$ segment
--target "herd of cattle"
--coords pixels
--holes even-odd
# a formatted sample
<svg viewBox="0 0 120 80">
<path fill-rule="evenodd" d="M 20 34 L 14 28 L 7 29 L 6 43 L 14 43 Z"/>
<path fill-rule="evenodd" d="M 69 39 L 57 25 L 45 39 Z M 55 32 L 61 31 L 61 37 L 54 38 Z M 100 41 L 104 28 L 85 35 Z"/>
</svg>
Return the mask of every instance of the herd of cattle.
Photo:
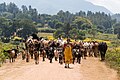
<svg viewBox="0 0 120 80">
<path fill-rule="evenodd" d="M 62 40 L 60 40 L 60 39 L 56 41 L 54 40 L 46 40 L 42 38 L 40 39 L 34 39 L 31 37 L 29 37 L 26 41 L 22 42 L 25 46 L 26 47 L 19 47 L 22 48 L 22 51 L 19 52 L 18 49 L 4 50 L 4 52 L 8 52 L 9 54 L 10 62 L 14 62 L 17 57 L 18 53 L 21 53 L 22 57 L 22 60 L 26 60 L 27 63 L 28 61 L 29 63 L 30 59 L 34 59 L 35 60 L 35 64 L 38 64 L 39 62 L 39 58 L 42 58 L 42 61 L 46 61 L 44 60 L 49 59 L 51 64 L 52 62 L 52 60 L 55 59 L 55 61 L 59 61 L 60 64 L 63 64 L 64 62 L 64 44 L 66 44 L 66 41 Z M 92 57 L 98 57 L 98 54 L 99 56 L 100 54 L 102 62 L 104 59 L 105 61 L 105 56 L 107 49 L 107 44 L 104 42 L 97 43 L 99 42 L 95 41 L 87 42 L 78 41 L 74 41 L 76 42 L 71 42 L 72 46 L 72 51 L 73 61 L 73 65 L 76 62 L 80 64 L 81 63 L 81 59 L 86 59 L 87 56 Z"/>
</svg>

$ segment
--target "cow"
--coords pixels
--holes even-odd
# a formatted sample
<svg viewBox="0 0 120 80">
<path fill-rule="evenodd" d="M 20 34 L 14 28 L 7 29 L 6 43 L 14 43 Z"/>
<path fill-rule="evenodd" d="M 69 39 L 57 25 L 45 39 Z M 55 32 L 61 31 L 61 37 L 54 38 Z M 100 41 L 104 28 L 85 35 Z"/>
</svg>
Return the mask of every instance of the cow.
<svg viewBox="0 0 120 80">
<path fill-rule="evenodd" d="M 43 58 L 43 61 L 45 61 L 46 55 L 48 59 L 49 51 L 49 42 L 51 41 L 47 40 L 41 39 L 40 46 L 40 54 Z"/>
<path fill-rule="evenodd" d="M 78 44 L 74 44 L 72 51 L 73 57 L 73 65 L 75 61 L 77 58 L 77 63 L 79 63 L 80 65 L 82 54 L 80 50 L 80 45 Z"/>
<path fill-rule="evenodd" d="M 61 46 L 59 49 L 58 47 L 58 51 L 59 63 L 62 64 L 63 64 L 64 60 L 64 55 L 63 48 Z"/>
<path fill-rule="evenodd" d="M 33 48 L 34 50 L 33 40 L 30 36 L 26 41 L 25 44 L 27 52 L 28 53 L 31 55 L 31 59 L 33 59 Z"/>
<path fill-rule="evenodd" d="M 35 61 L 35 64 L 38 64 L 39 62 L 39 52 L 40 44 L 38 40 L 37 39 L 33 39 L 33 53 Z"/>
<path fill-rule="evenodd" d="M 38 39 L 32 38 L 32 36 L 30 36 L 26 41 L 25 43 L 27 52 L 28 59 L 29 59 L 29 53 L 31 55 L 31 59 L 33 59 L 33 56 L 35 60 L 35 64 L 38 64 L 39 62 L 39 55 L 40 43 Z M 30 61 L 28 61 L 28 62 L 29 62 Z"/>
<path fill-rule="evenodd" d="M 51 64 L 52 62 L 52 60 L 54 56 L 54 51 L 53 47 L 50 47 L 48 51 L 49 52 L 48 57 L 48 58 L 50 61 Z"/>
<path fill-rule="evenodd" d="M 93 53 L 93 48 L 92 50 L 93 46 L 93 42 L 89 42 L 88 52 L 89 56 L 89 57 L 93 57 L 94 56 Z"/>
<path fill-rule="evenodd" d="M 40 42 L 39 40 L 39 45 L 40 57 L 44 58 L 43 59 L 42 61 L 45 61 L 46 55 L 48 59 L 48 57 L 49 51 L 48 53 L 49 47 L 48 48 L 49 44 L 49 40 L 46 40 L 41 37 Z"/>
<path fill-rule="evenodd" d="M 54 50 L 55 61 L 57 61 L 59 52 L 57 48 Z"/>
<path fill-rule="evenodd" d="M 56 42 L 54 40 L 50 40 L 52 41 L 49 41 L 48 50 L 48 58 L 50 61 L 51 64 L 52 62 L 52 60 L 54 56 L 55 56 L 56 58 L 57 54 L 56 53 L 56 57 L 55 55 L 54 52 L 55 48 L 57 48 Z"/>
<path fill-rule="evenodd" d="M 22 60 L 26 59 L 26 62 L 30 62 L 29 61 L 30 56 L 26 49 L 23 48 L 22 52 L 21 50 L 22 56 Z"/>
<path fill-rule="evenodd" d="M 97 57 L 99 52 L 98 47 L 99 43 L 96 41 L 94 41 L 93 44 L 92 51 L 93 49 L 94 57 Z"/>
<path fill-rule="evenodd" d="M 36 49 L 33 54 L 34 54 L 34 56 L 35 64 L 39 64 L 39 53 Z"/>
<path fill-rule="evenodd" d="M 17 59 L 17 54 L 18 50 L 16 49 L 12 49 L 8 50 L 5 50 L 3 51 L 8 53 L 9 60 L 10 58 L 10 63 L 13 62 L 15 62 L 16 57 Z"/>
<path fill-rule="evenodd" d="M 87 50 L 85 50 L 84 43 L 83 42 L 79 42 L 80 50 L 82 58 L 86 59 L 87 55 Z"/>
<path fill-rule="evenodd" d="M 99 43 L 98 47 L 101 57 L 101 61 L 104 61 L 105 59 L 105 55 L 108 47 L 106 42 L 103 42 Z"/>
</svg>

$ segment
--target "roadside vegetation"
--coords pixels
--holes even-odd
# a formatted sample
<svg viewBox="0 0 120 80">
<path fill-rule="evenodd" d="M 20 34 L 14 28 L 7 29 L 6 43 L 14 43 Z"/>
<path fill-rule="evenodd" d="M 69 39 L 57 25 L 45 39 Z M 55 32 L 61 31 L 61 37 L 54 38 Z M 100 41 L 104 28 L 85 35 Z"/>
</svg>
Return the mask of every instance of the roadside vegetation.
<svg viewBox="0 0 120 80">
<path fill-rule="evenodd" d="M 108 49 L 106 56 L 106 61 L 107 65 L 108 65 L 112 68 L 116 69 L 118 72 L 119 78 L 120 80 L 120 40 L 116 40 L 114 41 L 113 41 Z"/>
</svg>

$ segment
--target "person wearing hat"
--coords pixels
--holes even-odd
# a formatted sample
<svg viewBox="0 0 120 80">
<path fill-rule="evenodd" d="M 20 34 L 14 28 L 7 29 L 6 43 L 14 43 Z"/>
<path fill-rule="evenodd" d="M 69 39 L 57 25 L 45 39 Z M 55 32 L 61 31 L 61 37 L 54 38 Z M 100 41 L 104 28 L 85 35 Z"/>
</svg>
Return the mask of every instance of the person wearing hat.
<svg viewBox="0 0 120 80">
<path fill-rule="evenodd" d="M 65 62 L 64 60 L 65 64 L 65 68 L 70 68 L 69 65 L 70 64 L 72 63 L 72 58 L 73 60 L 72 53 L 72 44 L 70 43 L 70 39 L 68 37 L 67 42 L 68 43 L 64 44 L 64 58 Z"/>
</svg>

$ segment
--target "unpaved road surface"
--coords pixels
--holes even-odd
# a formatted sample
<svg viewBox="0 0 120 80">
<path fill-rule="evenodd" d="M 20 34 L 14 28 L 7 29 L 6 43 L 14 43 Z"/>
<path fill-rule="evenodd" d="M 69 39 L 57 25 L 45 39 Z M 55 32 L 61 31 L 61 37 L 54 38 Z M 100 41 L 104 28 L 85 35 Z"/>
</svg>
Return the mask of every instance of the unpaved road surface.
<svg viewBox="0 0 120 80">
<path fill-rule="evenodd" d="M 0 66 L 0 80 L 118 80 L 117 77 L 117 72 L 114 70 L 107 67 L 106 67 L 104 62 L 100 62 L 98 58 L 93 58 L 93 57 L 91 58 L 87 58 L 85 61 L 83 58 L 81 64 L 77 64 L 77 63 L 73 65 L 72 63 L 70 66 L 72 68 L 68 69 L 64 68 L 64 64 L 62 65 L 61 65 L 57 62 L 53 60 L 53 62 L 52 64 L 47 60 L 44 62 L 41 61 L 41 59 L 40 59 L 40 63 L 37 65 L 34 64 L 34 60 L 32 60 L 28 63 L 25 63 L 27 62 L 20 60 L 22 59 L 17 59 L 15 63 L 7 63 L 9 62 L 5 63 L 1 68 Z"/>
</svg>

